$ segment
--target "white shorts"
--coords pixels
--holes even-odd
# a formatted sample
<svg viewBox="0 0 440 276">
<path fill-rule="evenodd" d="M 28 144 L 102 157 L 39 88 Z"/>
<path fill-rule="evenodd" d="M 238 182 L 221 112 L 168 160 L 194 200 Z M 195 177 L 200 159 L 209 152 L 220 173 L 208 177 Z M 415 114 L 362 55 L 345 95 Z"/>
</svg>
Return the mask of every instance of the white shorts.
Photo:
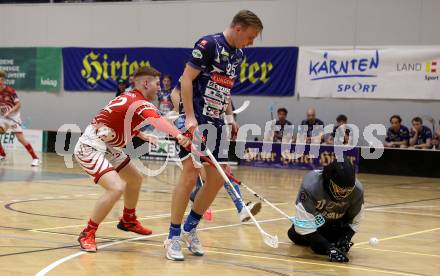
<svg viewBox="0 0 440 276">
<path fill-rule="evenodd" d="M 21 126 L 22 120 L 21 122 L 20 113 L 18 112 L 14 114 L 11 114 L 7 117 L 0 116 L 0 128 L 1 128 L 6 132 L 9 130 L 14 133 L 19 133 L 23 132 L 23 130 Z"/>
<path fill-rule="evenodd" d="M 95 183 L 97 183 L 102 175 L 110 171 L 114 170 L 118 172 L 126 166 L 130 162 L 130 158 L 122 150 L 111 147 L 105 144 L 96 134 L 96 130 L 93 126 L 89 125 L 77 143 L 74 150 L 74 155 L 79 164 L 85 171 L 88 174 L 92 177 Z"/>
</svg>

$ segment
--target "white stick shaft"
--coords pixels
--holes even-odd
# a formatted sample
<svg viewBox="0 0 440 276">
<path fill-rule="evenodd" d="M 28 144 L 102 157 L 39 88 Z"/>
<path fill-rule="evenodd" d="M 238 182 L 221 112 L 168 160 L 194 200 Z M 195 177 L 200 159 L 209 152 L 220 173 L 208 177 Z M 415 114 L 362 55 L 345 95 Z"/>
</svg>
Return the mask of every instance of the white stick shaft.
<svg viewBox="0 0 440 276">
<path fill-rule="evenodd" d="M 286 213 L 270 202 L 269 201 L 258 194 L 253 190 L 243 183 L 240 184 L 244 187 L 255 196 L 264 202 L 277 211 L 284 216 L 290 220 L 291 218 L 290 216 L 286 214 Z"/>
<path fill-rule="evenodd" d="M 208 156 L 211 160 L 217 170 L 225 181 L 231 188 L 235 195 L 240 201 L 250 216 L 250 217 L 254 223 L 261 232 L 265 232 L 250 211 L 246 205 L 243 201 L 240 195 L 238 194 L 230 180 L 227 176 L 223 170 L 223 169 L 214 157 L 210 150 L 206 148 L 206 152 Z"/>
</svg>

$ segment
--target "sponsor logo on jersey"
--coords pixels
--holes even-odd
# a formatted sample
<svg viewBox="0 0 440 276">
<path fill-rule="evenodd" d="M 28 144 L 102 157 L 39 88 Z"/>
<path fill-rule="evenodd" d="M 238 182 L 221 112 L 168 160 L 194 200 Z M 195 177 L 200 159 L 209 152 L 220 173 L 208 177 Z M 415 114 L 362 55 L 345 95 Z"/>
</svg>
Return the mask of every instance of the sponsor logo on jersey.
<svg viewBox="0 0 440 276">
<path fill-rule="evenodd" d="M 305 201 L 307 197 L 305 192 L 301 192 L 299 198 L 300 202 L 305 202 Z"/>
<path fill-rule="evenodd" d="M 195 48 L 192 52 L 192 56 L 195 58 L 200 59 L 204 56 L 203 55 L 200 50 L 196 49 Z"/>
<path fill-rule="evenodd" d="M 223 75 L 214 73 L 211 75 L 211 79 L 216 83 L 223 86 L 228 88 L 232 88 L 234 84 L 234 80 L 229 78 L 230 77 Z"/>
<path fill-rule="evenodd" d="M 222 59 L 223 61 L 227 61 L 228 60 L 230 55 L 229 54 L 223 47 L 221 51 Z"/>
<path fill-rule="evenodd" d="M 208 41 L 206 40 L 202 40 L 196 45 L 199 47 L 203 49 L 205 49 L 206 44 L 207 46 Z"/>
</svg>

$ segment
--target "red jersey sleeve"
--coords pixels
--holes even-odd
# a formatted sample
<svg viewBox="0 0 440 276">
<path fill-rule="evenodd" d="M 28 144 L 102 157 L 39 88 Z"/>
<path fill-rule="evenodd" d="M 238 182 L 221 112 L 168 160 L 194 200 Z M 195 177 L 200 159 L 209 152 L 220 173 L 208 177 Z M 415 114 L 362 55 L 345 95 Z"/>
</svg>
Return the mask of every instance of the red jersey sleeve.
<svg viewBox="0 0 440 276">
<path fill-rule="evenodd" d="M 7 87 L 7 92 L 9 92 L 12 99 L 13 103 L 16 103 L 20 101 L 16 92 L 12 87 L 8 86 Z"/>
<path fill-rule="evenodd" d="M 180 133 L 175 126 L 170 123 L 169 121 L 162 117 L 157 109 L 157 108 L 152 105 L 153 106 L 143 106 L 139 108 L 138 114 L 145 120 L 155 128 L 159 131 L 164 132 L 174 137 L 175 137 Z"/>
<path fill-rule="evenodd" d="M 156 107 L 152 106 L 142 106 L 141 108 L 140 106 L 138 113 L 141 118 L 145 120 L 149 119 L 150 118 L 159 118 L 161 117 Z"/>
</svg>

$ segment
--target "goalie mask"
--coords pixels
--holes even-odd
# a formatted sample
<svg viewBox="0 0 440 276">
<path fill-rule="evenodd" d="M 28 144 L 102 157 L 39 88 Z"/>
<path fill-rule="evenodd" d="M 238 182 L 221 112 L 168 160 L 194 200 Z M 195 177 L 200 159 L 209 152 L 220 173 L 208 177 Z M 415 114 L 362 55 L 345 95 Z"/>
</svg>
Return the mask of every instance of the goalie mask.
<svg viewBox="0 0 440 276">
<path fill-rule="evenodd" d="M 355 185 L 355 171 L 353 165 L 350 160 L 345 157 L 344 158 L 343 162 L 338 162 L 336 158 L 332 163 L 324 167 L 323 172 L 324 182 L 324 186 L 326 190 L 332 198 L 338 201 L 343 199 L 347 197 L 351 194 L 354 189 Z"/>
</svg>

